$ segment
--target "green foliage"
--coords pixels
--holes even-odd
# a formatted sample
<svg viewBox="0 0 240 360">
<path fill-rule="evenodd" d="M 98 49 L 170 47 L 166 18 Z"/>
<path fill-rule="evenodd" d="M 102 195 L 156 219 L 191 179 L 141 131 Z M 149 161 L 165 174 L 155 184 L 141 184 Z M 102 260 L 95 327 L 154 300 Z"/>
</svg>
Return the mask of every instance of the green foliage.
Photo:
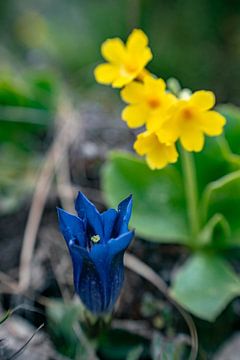
<svg viewBox="0 0 240 360">
<path fill-rule="evenodd" d="M 78 338 L 74 331 L 74 325 L 80 317 L 81 312 L 83 308 L 77 304 L 65 304 L 61 301 L 51 301 L 51 302 L 47 309 L 47 313 L 48 325 L 51 335 L 57 348 L 59 352 L 73 359 L 77 358 L 76 355 L 81 353 L 84 354 L 84 349 L 80 343 Z"/>
<path fill-rule="evenodd" d="M 117 152 L 113 152 L 103 168 L 102 177 L 102 184 L 106 200 L 109 205 L 114 207 L 128 194 L 132 193 L 134 200 L 134 206 L 131 224 L 136 230 L 138 235 L 148 240 L 164 242 L 185 243 L 187 240 L 187 225 L 185 209 L 183 186 L 179 171 L 175 168 L 170 166 L 161 171 L 154 171 L 150 170 L 144 161 L 139 159 L 135 156 L 128 153 Z"/>
<path fill-rule="evenodd" d="M 196 89 L 200 87 L 217 89 L 224 99 L 233 98 L 238 102 L 238 87 L 240 76 L 238 71 L 239 57 L 238 39 L 240 31 L 238 25 L 238 20 L 240 11 L 238 2 L 233 3 L 222 0 L 214 0 L 210 2 L 206 0 L 196 1 L 166 1 L 160 0 L 142 1 L 116 0 L 118 1 L 105 0 L 100 7 L 97 1 L 80 1 L 54 0 L 50 2 L 38 2 L 30 0 L 26 4 L 18 1 L 6 2 L 1 2 L 1 15 L 0 30 L 2 30 L 2 43 L 12 50 L 16 59 L 28 58 L 30 50 L 36 51 L 35 57 L 39 57 L 38 62 L 45 64 L 53 62 L 55 67 L 59 67 L 70 81 L 78 85 L 93 83 L 92 68 L 98 62 L 102 61 L 99 51 L 100 44 L 108 37 L 120 36 L 124 39 L 133 27 L 140 27 L 149 34 L 151 49 L 160 56 L 151 62 L 150 67 L 153 72 L 165 77 L 175 75 L 182 79 L 184 85 Z M 4 31 L 9 23 L 9 14 L 11 14 L 10 31 Z M 221 68 L 228 69 L 221 74 L 221 82 L 219 78 L 219 72 Z M 35 19 L 31 16 L 32 12 L 36 13 Z M 17 27 L 20 21 L 21 27 Z"/>
<path fill-rule="evenodd" d="M 198 239 L 198 243 L 200 247 L 210 248 L 213 250 L 224 249 L 234 244 L 232 243 L 234 242 L 229 242 L 230 237 L 231 235 L 231 231 L 230 226 L 226 219 L 222 214 L 216 213 L 209 220 L 203 228 L 200 234 Z"/>
<path fill-rule="evenodd" d="M 148 350 L 147 348 L 149 344 L 147 340 L 140 336 L 129 332 L 124 330 L 116 329 L 112 329 L 105 333 L 100 337 L 98 346 L 99 348 L 99 353 L 103 359 L 110 360 L 134 359 L 138 359 L 141 354 L 144 357 L 148 355 Z"/>
<path fill-rule="evenodd" d="M 202 201 L 203 214 L 208 217 L 213 216 L 218 212 L 224 217 L 226 224 L 228 224 L 229 230 L 228 234 L 226 234 L 225 240 L 229 242 L 229 246 L 232 242 L 232 244 L 240 245 L 240 232 L 239 223 L 240 201 L 240 170 L 230 173 L 219 179 L 214 182 L 208 184 L 203 194 Z"/>
<path fill-rule="evenodd" d="M 240 155 L 239 137 L 240 135 L 240 108 L 231 104 L 226 104 L 222 105 L 218 105 L 217 110 L 225 116 L 227 120 L 227 123 L 225 127 L 224 134 L 225 137 L 227 141 L 227 143 L 232 152 L 238 155 Z"/>
<path fill-rule="evenodd" d="M 214 321 L 216 318 L 226 306 L 235 296 L 240 295 L 240 280 L 227 263 L 220 257 L 216 255 L 209 255 L 204 253 L 195 255 L 188 259 L 184 265 L 178 271 L 173 281 L 171 293 L 173 297 L 185 307 L 189 311 L 203 319 L 210 321 Z"/>
<path fill-rule="evenodd" d="M 125 152 L 116 151 L 111 153 L 103 168 L 102 175 L 102 185 L 106 200 L 109 206 L 116 206 L 118 202 L 128 193 L 133 193 L 134 203 L 132 225 L 136 230 L 137 234 L 147 240 L 162 242 L 174 243 L 189 244 L 189 240 L 184 190 L 180 164 L 169 166 L 162 170 L 153 171 L 149 169 L 145 161 L 135 156 Z M 222 155 L 221 148 L 215 139 L 209 139 L 203 152 L 195 156 L 198 179 L 199 193 L 204 190 L 209 183 L 217 180 L 218 176 L 222 176 L 232 168 L 226 161 Z M 212 218 L 217 211 L 210 211 L 201 209 L 207 213 L 203 226 Z M 219 222 L 215 223 L 216 218 L 210 225 L 212 227 L 212 234 L 215 235 L 214 228 Z M 198 244 L 204 244 L 205 240 L 201 239 Z M 224 212 L 220 217 L 224 217 Z M 214 235 L 211 240 L 215 239 Z"/>
<path fill-rule="evenodd" d="M 36 145 L 40 143 L 39 139 L 47 130 L 51 123 L 56 106 L 57 92 L 57 85 L 53 75 L 40 72 L 41 73 L 25 73 L 22 77 L 16 76 L 13 72 L 6 75 L 0 75 L 0 125 L 1 129 L 0 136 L 0 143 L 13 143 L 21 149 L 30 150 L 36 149 Z"/>
<path fill-rule="evenodd" d="M 4 323 L 11 315 L 12 314 L 11 310 L 7 310 L 9 311 L 5 311 L 0 317 L 0 325 Z"/>
<path fill-rule="evenodd" d="M 113 152 L 105 164 L 102 175 L 102 185 L 108 205 L 115 206 L 127 193 L 133 193 L 134 203 L 133 216 L 131 225 L 136 228 L 137 234 L 147 240 L 160 242 L 177 243 L 193 247 L 196 254 L 188 260 L 178 272 L 172 286 L 172 293 L 175 299 L 194 314 L 204 319 L 213 321 L 233 298 L 239 294 L 240 289 L 239 280 L 227 263 L 218 256 L 223 250 L 240 245 L 240 229 L 239 224 L 240 202 L 240 150 L 239 146 L 240 132 L 240 111 L 237 107 L 230 105 L 218 106 L 219 111 L 225 115 L 228 121 L 225 135 L 218 139 L 208 139 L 202 153 L 194 154 L 198 183 L 198 194 L 200 200 L 198 210 L 201 226 L 198 236 L 192 244 L 189 235 L 190 231 L 186 213 L 186 206 L 181 167 L 179 163 L 158 171 L 151 171 L 143 160 L 139 160 L 136 156 L 121 152 Z"/>
<path fill-rule="evenodd" d="M 90 347 L 97 350 L 101 357 L 107 360 L 120 360 L 125 359 L 134 360 L 140 358 L 141 354 L 145 356 L 148 352 L 149 342 L 140 336 L 118 329 L 113 329 L 109 328 L 103 324 L 98 328 L 102 319 L 86 312 L 81 303 L 64 303 L 60 300 L 51 300 L 47 310 L 48 328 L 55 345 L 59 352 L 73 359 L 89 359 L 90 353 Z M 76 330 L 78 325 L 81 327 L 82 335 Z"/>
<path fill-rule="evenodd" d="M 41 72 L 26 72 L 19 76 L 12 72 L 5 74 L 0 74 L 0 166 L 1 170 L 0 177 L 0 213 L 15 211 L 22 203 L 31 192 L 36 183 L 37 171 L 42 160 L 42 140 L 46 135 L 49 129 L 52 125 L 52 120 L 56 110 L 58 90 L 57 82 L 53 74 L 45 73 Z"/>
</svg>

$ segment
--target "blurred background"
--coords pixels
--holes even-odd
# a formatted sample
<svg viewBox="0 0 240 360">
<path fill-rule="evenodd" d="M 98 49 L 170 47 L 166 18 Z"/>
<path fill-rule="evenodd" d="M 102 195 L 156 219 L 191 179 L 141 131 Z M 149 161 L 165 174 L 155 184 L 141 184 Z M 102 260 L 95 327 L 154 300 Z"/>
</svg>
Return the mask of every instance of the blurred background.
<svg viewBox="0 0 240 360">
<path fill-rule="evenodd" d="M 213 1 L 201 0 L 193 2 L 189 0 L 149 1 L 140 0 L 106 1 L 102 3 L 98 1 L 62 1 L 11 1 L 1 2 L 1 71 L 10 71 L 12 66 L 20 73 L 27 68 L 50 70 L 59 76 L 77 90 L 84 89 L 94 86 L 94 80 L 92 74 L 93 67 L 101 60 L 99 49 L 100 45 L 106 38 L 119 36 L 124 39 L 134 27 L 140 27 L 148 34 L 154 57 L 149 69 L 165 78 L 175 76 L 180 79 L 183 85 L 194 89 L 201 88 L 210 88 L 216 91 L 219 99 L 225 101 L 238 101 L 236 84 L 239 84 L 239 62 L 240 52 L 239 43 L 240 31 L 239 27 L 240 5 L 238 0 L 223 1 L 211 0 Z"/>
<path fill-rule="evenodd" d="M 176 77 L 183 87 L 194 89 L 210 89 L 215 92 L 219 102 L 230 102 L 240 106 L 240 2 L 236 0 L 107 0 L 103 1 L 91 0 L 9 0 L 0 2 L 0 219 L 0 304 L 2 310 L 20 305 L 25 307 L 14 321 L 16 342 L 9 347 L 12 352 L 25 342 L 16 336 L 24 328 L 29 335 L 34 330 L 28 326 L 38 326 L 45 321 L 49 297 L 62 298 L 67 301 L 72 297 L 71 265 L 62 239 L 58 232 L 55 210 L 56 204 L 72 211 L 73 198 L 80 187 L 103 211 L 104 202 L 100 187 L 100 171 L 108 150 L 118 148 L 132 150 L 133 134 L 120 119 L 122 104 L 116 90 L 96 84 L 93 75 L 93 68 L 102 61 L 100 50 L 101 43 L 107 38 L 120 37 L 125 40 L 133 28 L 142 28 L 148 36 L 154 56 L 147 69 L 165 79 Z M 151 286 L 145 284 L 133 274 L 128 273 L 124 301 L 120 306 L 117 315 L 121 318 L 140 319 L 144 317 L 151 319 L 153 328 L 171 332 L 184 328 L 178 316 L 160 301 L 156 303 L 154 309 L 149 310 L 149 291 L 153 292 Z M 226 337 L 239 327 L 232 308 L 227 308 L 228 323 L 224 317 L 212 328 L 203 321 L 199 321 L 198 326 L 200 334 L 217 328 L 212 343 L 206 336 L 201 338 L 205 358 L 219 347 Z M 159 271 L 166 282 L 170 280 L 170 272 L 177 258 L 185 255 L 184 251 L 172 247 L 169 251 L 163 246 L 161 254 L 151 256 L 150 265 L 157 268 L 161 259 L 163 266 Z M 159 246 L 140 242 L 134 245 L 134 251 L 140 257 L 148 259 Z M 43 338 L 46 345 L 46 356 L 36 352 L 36 359 L 50 359 L 49 352 L 54 359 L 62 359 Z M 101 355 L 101 359 L 113 359 L 117 344 L 112 350 L 109 341 L 107 353 Z M 73 359 L 73 350 L 64 345 L 61 353 Z M 13 337 L 9 329 L 0 330 L 0 337 Z M 63 329 L 64 336 L 48 331 L 53 339 L 64 337 L 69 330 Z M 51 314 L 55 321 L 60 318 L 61 308 L 57 314 Z M 23 359 L 34 358 L 31 353 L 23 355 Z M 234 311 L 240 312 L 240 304 L 236 303 Z M 156 315 L 164 307 L 163 316 Z M 150 304 L 155 303 L 150 296 Z M 126 352 L 119 359 L 125 358 Z M 135 301 L 138 295 L 141 300 Z"/>
</svg>

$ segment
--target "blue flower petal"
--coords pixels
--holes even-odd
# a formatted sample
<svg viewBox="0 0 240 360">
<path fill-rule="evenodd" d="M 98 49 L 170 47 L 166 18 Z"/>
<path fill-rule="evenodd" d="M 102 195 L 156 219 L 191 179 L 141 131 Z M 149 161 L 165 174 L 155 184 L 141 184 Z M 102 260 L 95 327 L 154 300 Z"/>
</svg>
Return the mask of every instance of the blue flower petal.
<svg viewBox="0 0 240 360">
<path fill-rule="evenodd" d="M 97 271 L 94 263 L 90 260 L 85 259 L 83 260 L 82 271 L 80 277 L 78 287 L 77 285 L 76 291 L 80 297 L 82 301 L 89 310 L 94 313 L 100 313 L 104 312 L 103 293 L 102 295 L 103 288 L 100 277 Z"/>
<path fill-rule="evenodd" d="M 109 257 L 113 259 L 112 260 L 109 269 L 109 283 L 110 287 L 109 292 L 110 295 L 108 307 L 109 311 L 112 309 L 118 297 L 120 292 L 123 285 L 124 277 L 124 268 L 123 261 L 124 253 L 127 248 L 132 240 L 134 236 L 134 231 L 129 232 L 121 235 L 119 238 L 110 240 L 108 244 L 110 255 Z"/>
<path fill-rule="evenodd" d="M 87 224 L 90 225 L 94 233 L 93 235 L 99 235 L 102 240 L 104 239 L 103 228 L 103 227 L 100 214 L 94 205 L 85 197 L 83 193 L 79 192 L 77 198 L 75 202 L 75 208 L 77 212 L 79 217 L 85 221 L 86 218 L 87 220 Z"/>
<path fill-rule="evenodd" d="M 114 225 L 118 214 L 116 210 L 111 208 L 101 214 L 102 221 L 103 225 L 105 239 L 110 239 L 112 234 Z"/>
<path fill-rule="evenodd" d="M 89 258 L 88 251 L 85 249 L 74 244 L 74 242 L 70 241 L 69 246 L 69 251 L 71 256 L 73 267 L 73 277 L 75 290 L 78 294 L 78 289 L 80 281 L 80 277 L 82 270 L 83 265 L 83 261 L 85 258 Z"/>
<path fill-rule="evenodd" d="M 128 226 L 132 211 L 132 195 L 130 195 L 130 196 L 123 200 L 118 206 L 118 218 L 116 224 L 116 228 L 115 233 L 117 236 L 124 233 L 128 231 Z"/>
<path fill-rule="evenodd" d="M 91 259 L 95 265 L 101 280 L 101 284 L 102 308 L 104 310 L 108 308 L 109 300 L 110 296 L 109 289 L 109 277 L 110 265 L 112 261 L 112 257 L 110 253 L 109 252 L 109 248 L 107 244 L 97 244 L 92 247 L 92 248 L 91 252 L 89 254 Z"/>
<path fill-rule="evenodd" d="M 60 208 L 57 208 L 58 217 L 59 219 L 60 229 L 63 235 L 68 246 L 69 246 L 69 242 L 72 240 L 77 240 L 80 246 L 84 247 L 86 242 L 84 225 L 81 219 L 80 219 L 76 216 L 71 214 Z"/>
<path fill-rule="evenodd" d="M 123 262 L 124 250 L 113 257 L 112 261 L 110 265 L 109 278 L 109 296 L 108 311 L 111 311 L 118 297 L 120 292 L 123 285 L 124 277 L 124 267 Z"/>
<path fill-rule="evenodd" d="M 130 244 L 134 236 L 134 231 L 130 231 L 121 235 L 117 238 L 111 239 L 108 243 L 110 254 L 111 257 L 123 251 L 125 251 Z"/>
<path fill-rule="evenodd" d="M 103 286 L 102 281 L 94 263 L 90 257 L 87 250 L 79 247 L 74 246 L 74 249 L 75 255 L 78 254 L 78 259 L 81 263 L 81 268 L 79 272 L 79 261 L 75 262 L 73 258 L 74 278 L 74 284 L 76 292 L 80 297 L 85 306 L 93 313 L 100 313 L 104 312 L 104 305 Z M 77 260 L 77 258 L 74 259 Z"/>
<path fill-rule="evenodd" d="M 123 235 L 119 238 L 119 244 L 113 242 L 109 244 L 95 245 L 90 253 L 91 258 L 96 267 L 97 271 L 100 276 L 101 282 L 102 312 L 107 312 L 111 311 L 115 303 L 120 291 L 123 284 L 124 276 L 124 272 L 123 259 L 124 251 L 129 244 L 133 236 L 132 232 L 129 232 L 129 234 Z"/>
<path fill-rule="evenodd" d="M 73 264 L 74 282 L 75 290 L 87 308 L 94 313 L 99 314 L 105 313 L 111 311 L 122 287 L 124 276 L 123 256 L 126 249 L 129 245 L 134 235 L 134 231 L 128 231 L 128 225 L 132 209 L 132 196 L 128 197 L 119 204 L 118 211 L 110 209 L 100 214 L 94 205 L 81 193 L 79 193 L 75 204 L 79 217 L 72 215 L 61 209 L 58 209 L 58 215 L 61 230 L 66 240 Z M 92 235 L 100 235 L 100 241 L 96 243 L 92 240 Z"/>
</svg>

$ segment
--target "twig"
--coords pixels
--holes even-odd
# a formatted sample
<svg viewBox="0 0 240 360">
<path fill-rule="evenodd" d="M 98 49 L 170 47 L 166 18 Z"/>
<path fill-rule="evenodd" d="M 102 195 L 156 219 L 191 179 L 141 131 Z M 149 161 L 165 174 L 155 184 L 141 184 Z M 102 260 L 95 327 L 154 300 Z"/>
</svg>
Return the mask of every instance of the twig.
<svg viewBox="0 0 240 360">
<path fill-rule="evenodd" d="M 164 281 L 160 278 L 158 274 L 152 270 L 149 266 L 134 256 L 126 252 L 124 259 L 125 266 L 150 282 L 170 301 L 181 314 L 186 322 L 188 326 L 191 337 L 192 342 L 191 347 L 191 352 L 188 360 L 194 360 L 197 358 L 198 350 L 198 337 L 195 325 L 190 315 L 172 298 L 170 294 L 167 286 Z"/>
<path fill-rule="evenodd" d="M 7 274 L 3 272 L 0 272 L 0 283 L 2 283 L 5 287 L 9 288 L 10 292 L 12 293 L 16 293 L 18 290 L 18 284 L 12 277 Z"/>
<path fill-rule="evenodd" d="M 64 209 L 71 213 L 75 212 L 74 211 L 74 193 L 75 193 L 74 189 L 71 185 L 70 172 L 69 163 L 67 154 L 66 153 L 62 160 L 61 167 L 58 167 L 56 174 L 57 191 L 62 205 Z M 62 190 L 64 189 L 65 191 Z"/>
<path fill-rule="evenodd" d="M 60 110 L 59 117 L 62 117 L 62 126 L 58 131 L 54 141 L 47 155 L 44 163 L 40 172 L 38 181 L 35 190 L 24 234 L 21 254 L 20 258 L 19 279 L 19 283 L 18 290 L 22 292 L 26 290 L 29 287 L 31 270 L 31 261 L 35 244 L 37 233 L 40 223 L 43 211 L 51 186 L 54 176 L 54 170 L 60 166 L 63 157 L 73 139 L 77 134 L 74 121 L 75 115 L 72 110 L 66 106 Z"/>
<path fill-rule="evenodd" d="M 17 358 L 25 349 L 30 342 L 33 338 L 41 329 L 42 327 L 43 329 L 44 324 L 41 324 L 34 332 L 24 345 L 16 352 L 5 360 L 13 360 Z"/>
<path fill-rule="evenodd" d="M 70 212 L 74 212 L 74 190 L 71 184 L 70 166 L 69 165 L 68 151 L 64 151 L 61 162 L 61 166 L 58 166 L 58 155 L 56 152 L 54 155 L 55 168 L 56 174 L 57 192 L 63 207 L 68 211 Z M 62 187 L 63 188 L 67 189 L 67 193 L 62 191 Z M 58 127 L 61 127 L 62 123 L 59 123 Z M 64 121 L 64 119 L 61 120 Z M 79 124 L 80 126 L 80 121 Z"/>
</svg>

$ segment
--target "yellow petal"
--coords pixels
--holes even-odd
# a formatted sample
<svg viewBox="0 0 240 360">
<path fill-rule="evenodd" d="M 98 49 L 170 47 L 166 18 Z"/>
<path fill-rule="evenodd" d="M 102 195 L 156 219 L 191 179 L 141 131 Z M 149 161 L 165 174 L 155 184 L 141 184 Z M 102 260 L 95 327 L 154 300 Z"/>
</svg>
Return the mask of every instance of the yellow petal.
<svg viewBox="0 0 240 360">
<path fill-rule="evenodd" d="M 151 133 L 147 131 L 145 131 L 137 136 L 137 138 L 133 146 L 134 150 L 141 156 L 147 154 L 153 148 L 155 139 L 154 137 L 154 133 Z"/>
<path fill-rule="evenodd" d="M 160 143 L 157 143 L 153 150 L 148 153 L 146 159 L 148 164 L 151 169 L 161 169 L 163 168 L 170 163 L 174 163 L 176 162 L 178 158 L 178 154 L 176 150 L 175 145 L 168 146 Z"/>
<path fill-rule="evenodd" d="M 203 113 L 201 117 L 201 128 L 203 132 L 210 136 L 216 136 L 220 135 L 223 131 L 223 127 L 226 123 L 226 119 L 220 114 L 215 111 L 210 111 Z"/>
<path fill-rule="evenodd" d="M 135 52 L 140 50 L 147 46 L 148 42 L 148 39 L 146 35 L 142 30 L 138 29 L 134 29 L 127 39 L 127 43 L 126 43 L 128 51 Z"/>
<path fill-rule="evenodd" d="M 147 130 L 158 132 L 160 130 L 166 119 L 166 115 L 165 115 L 164 111 L 158 111 L 153 114 L 148 116 L 146 123 L 146 126 Z"/>
<path fill-rule="evenodd" d="M 146 157 L 146 160 L 149 167 L 153 170 L 157 169 L 161 169 L 165 167 L 168 163 L 167 159 L 158 153 L 158 152 L 153 151 L 149 153 L 148 153 Z"/>
<path fill-rule="evenodd" d="M 136 61 L 138 61 L 141 66 L 141 70 L 145 67 L 147 63 L 151 60 L 153 56 L 151 50 L 149 48 L 145 48 L 142 52 L 136 52 L 135 55 Z"/>
<path fill-rule="evenodd" d="M 138 135 L 136 142 L 134 144 L 134 148 L 137 153 L 142 156 L 146 154 L 146 160 L 148 164 L 151 169 L 161 169 L 169 163 L 173 163 L 177 161 L 178 155 L 175 145 L 173 144 L 169 146 L 161 143 L 154 132 L 146 131 Z"/>
<path fill-rule="evenodd" d="M 191 104 L 200 108 L 203 110 L 207 110 L 211 108 L 215 105 L 215 96 L 213 92 L 209 91 L 205 91 L 201 90 L 203 91 L 197 91 L 191 96 L 190 100 Z"/>
<path fill-rule="evenodd" d="M 105 63 L 97 66 L 94 71 L 94 75 L 97 82 L 104 84 L 109 84 L 113 82 L 117 76 L 118 75 L 118 71 L 117 67 L 107 63 Z"/>
<path fill-rule="evenodd" d="M 120 72 L 116 79 L 113 83 L 112 86 L 115 88 L 120 88 L 130 83 L 135 78 L 135 74 L 130 74 L 125 72 L 123 75 L 121 71 Z"/>
<path fill-rule="evenodd" d="M 167 156 L 169 163 L 175 163 L 177 160 L 179 155 L 176 149 L 176 147 L 174 143 L 173 145 L 167 146 L 166 145 L 166 150 Z"/>
<path fill-rule="evenodd" d="M 132 74 L 134 79 L 139 77 L 138 76 L 143 73 L 142 72 L 147 63 L 151 60 L 152 56 L 152 54 L 149 48 L 145 48 L 138 52 L 131 52 L 133 53 L 128 52 L 125 59 L 124 65 L 125 69 L 128 73 Z"/>
<path fill-rule="evenodd" d="M 145 77 L 152 76 L 150 72 L 146 69 L 144 69 L 138 74 L 137 79 L 137 80 L 142 81 L 144 81 Z"/>
<path fill-rule="evenodd" d="M 144 85 L 138 82 L 136 82 L 134 81 L 126 86 L 121 92 L 121 96 L 124 101 L 128 103 L 132 103 L 132 104 L 141 102 L 144 98 Z"/>
<path fill-rule="evenodd" d="M 146 122 L 146 126 L 147 130 L 153 131 L 157 131 L 160 127 L 161 126 L 163 121 L 164 121 L 161 117 L 156 115 L 155 113 L 153 116 L 149 116 Z"/>
<path fill-rule="evenodd" d="M 186 130 L 182 133 L 180 137 L 180 141 L 185 150 L 190 151 L 190 152 L 193 151 L 198 152 L 202 150 L 204 145 L 204 136 L 201 130 L 198 130 L 192 131 L 192 128 L 191 131 L 186 131 Z"/>
<path fill-rule="evenodd" d="M 178 120 L 177 117 L 173 118 L 169 117 L 166 117 L 165 121 L 163 121 L 163 123 L 160 127 L 160 128 L 156 130 L 156 134 L 160 142 L 164 143 L 168 145 L 175 143 L 178 140 L 181 133 L 181 124 Z"/>
<path fill-rule="evenodd" d="M 115 39 L 109 39 L 104 42 L 101 47 L 101 52 L 103 57 L 108 61 L 114 64 L 119 64 L 123 62 L 126 54 L 125 46 L 121 39 L 117 38 L 113 38 Z"/>
<path fill-rule="evenodd" d="M 164 80 L 160 78 L 158 79 L 156 79 L 150 76 L 148 76 L 144 78 L 144 83 L 146 87 L 146 91 L 150 93 L 152 93 L 156 95 L 156 93 L 161 93 L 165 90 L 166 86 L 166 84 Z"/>
<path fill-rule="evenodd" d="M 127 122 L 127 123 L 130 128 L 134 128 L 142 126 L 145 122 L 147 117 L 148 112 L 146 107 L 143 105 L 130 105 L 126 107 L 125 108 L 122 113 L 122 119 Z"/>
</svg>

